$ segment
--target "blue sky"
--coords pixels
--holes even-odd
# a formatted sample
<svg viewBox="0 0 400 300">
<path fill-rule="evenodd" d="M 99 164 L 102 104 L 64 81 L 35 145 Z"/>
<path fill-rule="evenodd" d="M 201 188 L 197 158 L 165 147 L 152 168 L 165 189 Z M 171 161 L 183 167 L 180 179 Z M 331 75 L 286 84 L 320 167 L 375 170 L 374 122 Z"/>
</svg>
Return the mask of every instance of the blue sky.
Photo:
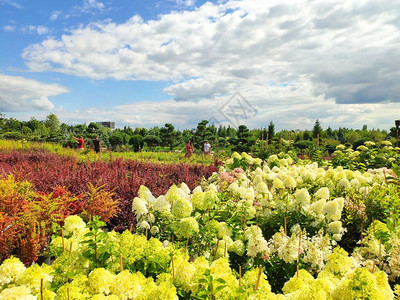
<svg viewBox="0 0 400 300">
<path fill-rule="evenodd" d="M 217 1 L 173 0 L 160 1 L 146 0 L 85 0 L 63 1 L 37 0 L 0 0 L 0 111 L 8 117 L 28 120 L 32 117 L 43 120 L 50 112 L 58 115 L 61 121 L 72 124 L 96 121 L 115 121 L 118 126 L 149 127 L 172 123 L 179 128 L 193 128 L 202 118 L 218 124 L 236 126 L 240 122 L 252 128 L 267 126 L 271 119 L 279 129 L 310 129 L 318 117 L 323 126 L 360 128 L 365 123 L 370 128 L 389 129 L 400 116 L 400 20 L 400 2 L 393 0 L 330 1 L 322 0 L 225 0 Z"/>
</svg>

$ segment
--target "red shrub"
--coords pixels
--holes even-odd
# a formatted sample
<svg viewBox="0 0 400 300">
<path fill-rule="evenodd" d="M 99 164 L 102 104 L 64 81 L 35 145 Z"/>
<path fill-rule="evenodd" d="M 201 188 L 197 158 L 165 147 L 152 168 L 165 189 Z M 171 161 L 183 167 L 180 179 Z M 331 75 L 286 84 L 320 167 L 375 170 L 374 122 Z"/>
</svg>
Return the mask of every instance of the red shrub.
<svg viewBox="0 0 400 300">
<path fill-rule="evenodd" d="M 117 230 L 122 230 L 130 227 L 135 221 L 135 217 L 131 211 L 132 200 L 136 195 L 141 184 L 148 187 L 156 197 L 167 192 L 171 185 L 185 182 L 190 188 L 194 188 L 202 177 L 208 177 L 217 170 L 216 166 L 191 165 L 185 164 L 168 165 L 117 159 L 108 163 L 103 161 L 79 163 L 75 158 L 64 157 L 42 151 L 36 152 L 31 151 L 25 152 L 15 151 L 7 154 L 0 154 L 0 174 L 13 174 L 20 180 L 27 180 L 33 184 L 35 191 L 47 194 L 53 192 L 53 188 L 61 186 L 74 195 L 83 195 L 88 193 L 88 183 L 96 183 L 104 186 L 106 191 L 113 191 L 118 201 L 119 210 L 118 215 L 110 219 L 109 226 Z M 79 211 L 82 207 L 82 202 L 77 201 L 70 205 L 72 210 Z"/>
</svg>

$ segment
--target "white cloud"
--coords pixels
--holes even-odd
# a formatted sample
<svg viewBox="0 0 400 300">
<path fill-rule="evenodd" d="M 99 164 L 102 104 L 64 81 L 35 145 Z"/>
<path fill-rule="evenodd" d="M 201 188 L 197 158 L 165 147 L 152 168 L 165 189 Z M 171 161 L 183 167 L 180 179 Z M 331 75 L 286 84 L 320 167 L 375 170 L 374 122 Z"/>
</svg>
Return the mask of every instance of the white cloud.
<svg viewBox="0 0 400 300">
<path fill-rule="evenodd" d="M 49 84 L 43 83 L 30 79 L 18 76 L 11 76 L 3 74 L 0 74 L 0 111 L 5 112 L 17 112 L 43 110 L 48 111 L 54 108 L 54 104 L 47 97 L 56 96 L 60 94 L 69 92 L 70 91 L 66 88 L 57 84 Z"/>
<path fill-rule="evenodd" d="M 194 6 L 195 4 L 195 0 L 168 0 L 175 3 L 179 6 Z"/>
<path fill-rule="evenodd" d="M 82 5 L 83 10 L 88 11 L 92 9 L 94 9 L 101 10 L 105 8 L 104 4 L 102 2 L 94 0 L 84 0 L 83 3 L 83 7 Z"/>
<path fill-rule="evenodd" d="M 48 33 L 49 31 L 49 29 L 45 26 L 38 26 L 37 25 L 36 30 L 39 35 L 43 35 Z"/>
<path fill-rule="evenodd" d="M 49 21 L 54 21 L 60 16 L 61 12 L 62 11 L 57 10 L 56 11 L 52 11 L 49 19 L 51 20 Z"/>
<path fill-rule="evenodd" d="M 24 33 L 35 33 L 39 35 L 44 35 L 48 33 L 50 31 L 48 27 L 40 25 L 36 26 L 37 25 L 23 25 L 25 26 L 21 26 L 19 30 Z"/>
<path fill-rule="evenodd" d="M 0 4 L 7 4 L 19 9 L 21 9 L 24 7 L 17 2 L 12 0 L 0 0 Z"/>
<path fill-rule="evenodd" d="M 13 25 L 5 25 L 7 26 L 3 26 L 3 30 L 9 32 L 11 32 L 15 31 L 16 27 Z"/>
<path fill-rule="evenodd" d="M 139 80 L 151 80 L 171 82 L 163 91 L 181 101 L 174 104 L 182 108 L 184 102 L 191 103 L 194 112 L 202 111 L 194 107 L 203 103 L 213 103 L 225 95 L 238 91 L 255 103 L 259 109 L 259 122 L 266 122 L 273 116 L 278 117 L 272 110 L 278 110 L 280 115 L 305 124 L 317 118 L 328 121 L 340 113 L 343 117 L 335 118 L 343 123 L 359 120 L 358 115 L 378 116 L 384 107 L 395 107 L 400 93 L 400 57 L 397 52 L 400 47 L 400 2 L 388 0 L 377 2 L 373 0 L 354 1 L 298 0 L 267 1 L 249 0 L 232 0 L 215 4 L 208 2 L 196 9 L 160 15 L 157 20 L 144 21 L 139 15 L 121 24 L 110 22 L 96 23 L 77 29 L 56 39 L 48 39 L 24 49 L 23 55 L 31 71 L 54 71 L 96 79 Z M 103 9 L 100 1 L 85 1 L 84 6 L 95 9 Z M 363 106 L 375 108 L 364 111 Z M 161 120 L 165 117 L 156 111 Z M 187 120 L 183 117 L 176 122 Z"/>
</svg>

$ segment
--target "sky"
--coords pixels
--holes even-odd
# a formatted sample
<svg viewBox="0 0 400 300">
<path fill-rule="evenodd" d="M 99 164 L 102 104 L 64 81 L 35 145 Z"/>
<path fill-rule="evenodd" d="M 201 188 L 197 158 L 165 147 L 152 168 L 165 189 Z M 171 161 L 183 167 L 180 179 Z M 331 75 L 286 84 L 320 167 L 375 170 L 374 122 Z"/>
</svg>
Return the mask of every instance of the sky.
<svg viewBox="0 0 400 300">
<path fill-rule="evenodd" d="M 153 127 L 171 123 L 178 129 L 193 128 L 202 120 L 208 120 L 216 125 L 246 125 L 250 128 L 267 127 L 271 120 L 277 129 L 311 129 L 317 118 L 323 127 L 372 128 L 389 129 L 400 116 L 400 0 L 219 0 L 211 1 L 189 0 L 74 0 L 63 1 L 45 0 L 0 0 L 0 112 L 6 116 L 24 120 L 34 118 L 42 120 L 52 112 L 63 122 L 73 124 L 103 121 L 115 121 L 117 127 Z"/>
</svg>

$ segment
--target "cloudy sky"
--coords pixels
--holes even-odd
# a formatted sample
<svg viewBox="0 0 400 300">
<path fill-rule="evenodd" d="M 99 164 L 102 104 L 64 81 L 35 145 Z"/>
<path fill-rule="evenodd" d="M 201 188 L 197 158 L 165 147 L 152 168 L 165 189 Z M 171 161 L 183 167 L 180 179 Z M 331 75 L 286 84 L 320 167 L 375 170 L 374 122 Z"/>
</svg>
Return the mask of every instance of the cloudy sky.
<svg viewBox="0 0 400 300">
<path fill-rule="evenodd" d="M 396 0 L 221 0 L 211 1 L 189 0 L 74 0 L 65 1 L 43 0 L 0 0 L 0 112 L 7 116 L 29 121 L 31 117 L 42 119 L 52 111 L 63 121 L 70 124 L 97 121 L 115 121 L 118 126 L 149 127 L 172 123 L 179 128 L 193 128 L 202 118 L 218 124 L 235 126 L 240 123 L 252 128 L 265 127 L 272 120 L 278 129 L 311 129 L 317 118 L 324 127 L 346 127 L 359 128 L 365 124 L 370 128 L 389 129 L 400 116 L 400 1 Z"/>
</svg>

